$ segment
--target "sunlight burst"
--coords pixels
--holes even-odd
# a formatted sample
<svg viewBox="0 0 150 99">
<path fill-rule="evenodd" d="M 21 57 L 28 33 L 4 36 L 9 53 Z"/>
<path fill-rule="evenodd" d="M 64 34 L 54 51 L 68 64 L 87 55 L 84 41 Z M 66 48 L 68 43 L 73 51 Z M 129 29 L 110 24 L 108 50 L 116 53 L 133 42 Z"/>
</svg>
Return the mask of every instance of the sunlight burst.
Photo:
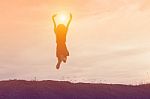
<svg viewBox="0 0 150 99">
<path fill-rule="evenodd" d="M 67 18 L 68 18 L 66 14 L 62 13 L 58 15 L 58 22 L 61 23 L 65 24 L 67 22 Z"/>
<path fill-rule="evenodd" d="M 60 21 L 63 22 L 66 20 L 66 16 L 65 15 L 61 15 L 60 17 Z"/>
</svg>

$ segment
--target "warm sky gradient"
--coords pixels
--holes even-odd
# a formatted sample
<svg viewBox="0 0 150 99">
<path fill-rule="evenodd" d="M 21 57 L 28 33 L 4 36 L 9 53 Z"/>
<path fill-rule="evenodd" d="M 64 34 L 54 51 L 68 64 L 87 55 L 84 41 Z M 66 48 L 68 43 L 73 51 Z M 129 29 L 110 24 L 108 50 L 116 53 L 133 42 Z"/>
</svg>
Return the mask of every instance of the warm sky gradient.
<svg viewBox="0 0 150 99">
<path fill-rule="evenodd" d="M 44 79 L 67 80 L 73 80 L 90 82 L 95 80 L 110 83 L 127 83 L 133 84 L 150 81 L 150 0 L 62 0 L 1 0 L 0 3 L 0 61 L 0 80 L 17 78 L 20 79 L 27 79 L 31 80 L 36 76 L 40 80 Z M 70 55 L 69 60 L 67 64 L 63 64 L 61 69 L 59 71 L 55 69 L 56 60 L 55 53 L 55 36 L 53 30 L 53 24 L 51 18 L 52 14 L 59 11 L 65 11 L 72 12 L 73 16 L 73 20 L 70 26 L 67 38 L 68 40 L 67 44 L 70 51 Z"/>
</svg>

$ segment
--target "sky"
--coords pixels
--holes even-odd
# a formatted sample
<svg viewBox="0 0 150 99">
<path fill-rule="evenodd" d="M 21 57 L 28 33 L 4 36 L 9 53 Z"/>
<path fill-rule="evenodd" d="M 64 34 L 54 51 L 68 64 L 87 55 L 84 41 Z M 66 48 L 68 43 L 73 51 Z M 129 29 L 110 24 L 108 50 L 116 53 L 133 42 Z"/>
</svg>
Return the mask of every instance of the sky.
<svg viewBox="0 0 150 99">
<path fill-rule="evenodd" d="M 150 32 L 150 0 L 1 0 L 0 3 L 0 54 L 0 80 L 14 79 L 18 79 L 33 80 L 36 76 L 37 80 L 68 80 L 74 82 L 87 82 L 110 83 L 133 84 L 137 84 L 150 82 Z M 67 64 L 62 64 L 61 69 L 57 71 L 55 67 L 57 61 L 56 56 L 56 46 L 55 35 L 53 29 L 53 23 L 51 17 L 54 14 L 61 11 L 65 11 L 73 14 L 73 19 L 70 25 L 67 37 L 67 45 L 70 53 Z"/>
</svg>

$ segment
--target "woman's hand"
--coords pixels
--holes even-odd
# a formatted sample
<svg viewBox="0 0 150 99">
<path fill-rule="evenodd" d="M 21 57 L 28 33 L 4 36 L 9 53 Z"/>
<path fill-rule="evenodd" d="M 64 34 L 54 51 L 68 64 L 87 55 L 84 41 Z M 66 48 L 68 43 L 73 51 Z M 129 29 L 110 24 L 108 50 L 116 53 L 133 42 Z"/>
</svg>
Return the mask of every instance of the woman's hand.
<svg viewBox="0 0 150 99">
<path fill-rule="evenodd" d="M 67 30 L 69 26 L 72 19 L 72 14 L 70 12 L 70 18 L 67 24 Z"/>
<path fill-rule="evenodd" d="M 72 20 L 72 14 L 70 12 L 70 17 Z"/>
<path fill-rule="evenodd" d="M 54 18 L 58 15 L 56 14 L 55 14 L 51 17 Z"/>
<path fill-rule="evenodd" d="M 58 14 L 54 14 L 52 17 L 52 18 L 54 25 L 54 30 L 56 34 L 56 25 L 55 18 L 57 15 Z"/>
</svg>

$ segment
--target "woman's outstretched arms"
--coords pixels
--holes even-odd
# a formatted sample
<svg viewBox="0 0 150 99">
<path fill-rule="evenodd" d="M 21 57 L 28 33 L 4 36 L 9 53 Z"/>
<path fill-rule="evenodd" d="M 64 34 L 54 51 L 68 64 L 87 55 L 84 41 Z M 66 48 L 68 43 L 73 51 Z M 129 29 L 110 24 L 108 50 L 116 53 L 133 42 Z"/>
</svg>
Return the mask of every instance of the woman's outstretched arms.
<svg viewBox="0 0 150 99">
<path fill-rule="evenodd" d="M 56 14 L 55 13 L 52 17 L 52 18 L 54 25 L 54 33 L 56 30 L 56 26 L 55 17 L 58 15 Z"/>
<path fill-rule="evenodd" d="M 67 30 L 71 22 L 72 18 L 72 14 L 70 12 L 70 18 L 67 24 Z"/>
</svg>

